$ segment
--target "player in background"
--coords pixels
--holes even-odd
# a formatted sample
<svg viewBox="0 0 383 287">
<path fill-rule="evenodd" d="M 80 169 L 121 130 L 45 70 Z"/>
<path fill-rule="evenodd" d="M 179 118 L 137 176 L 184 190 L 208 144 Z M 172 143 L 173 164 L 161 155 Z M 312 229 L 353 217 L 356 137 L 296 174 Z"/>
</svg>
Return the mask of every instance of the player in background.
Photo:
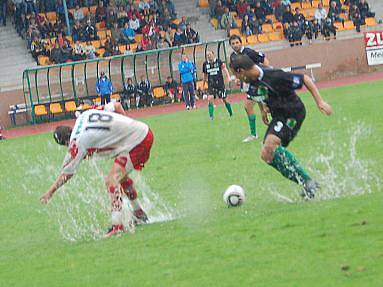
<svg viewBox="0 0 383 287">
<path fill-rule="evenodd" d="M 247 98 L 245 104 L 245 108 L 248 118 L 250 130 L 250 135 L 245 138 L 242 142 L 249 142 L 257 139 L 256 122 L 256 116 L 254 110 L 254 105 L 256 101 L 262 114 L 263 112 L 263 105 L 259 98 L 263 96 L 265 91 L 263 87 L 257 84 L 250 84 L 247 93 Z M 269 61 L 262 52 L 257 52 L 254 50 L 243 46 L 241 38 L 237 35 L 232 35 L 229 39 L 229 43 L 233 51 L 230 57 L 230 63 L 236 55 L 241 55 L 245 54 L 256 64 L 262 64 L 266 66 L 270 65 Z"/>
<path fill-rule="evenodd" d="M 236 55 L 230 64 L 230 68 L 237 78 L 254 85 L 260 84 L 264 85 L 267 90 L 262 100 L 267 105 L 264 110 L 271 113 L 272 120 L 269 122 L 266 112 L 262 114 L 263 121 L 268 125 L 261 153 L 261 158 L 267 163 L 279 171 L 282 175 L 290 180 L 302 185 L 304 188 L 301 196 L 307 198 L 313 198 L 317 189 L 319 188 L 319 184 L 311 178 L 305 170 L 299 163 L 291 152 L 286 149 L 288 145 L 296 136 L 305 118 L 306 112 L 304 104 L 298 96 L 295 91 L 305 86 L 314 98 L 318 108 L 324 115 L 332 115 L 332 107 L 322 99 L 317 88 L 309 76 L 296 73 L 288 73 L 278 69 L 274 69 L 258 66 L 246 55 Z"/>
<path fill-rule="evenodd" d="M 221 98 L 230 116 L 232 116 L 232 109 L 231 105 L 227 100 L 227 98 L 223 74 L 224 74 L 229 82 L 230 80 L 230 74 L 224 63 L 220 59 L 216 58 L 213 51 L 207 51 L 207 60 L 203 64 L 203 87 L 208 80 L 208 107 L 209 115 L 212 120 L 214 119 L 214 100 L 216 97 Z"/>
<path fill-rule="evenodd" d="M 153 141 L 153 134 L 146 124 L 132 119 L 126 116 L 123 108 L 120 103 L 110 103 L 105 106 L 104 110 L 96 109 L 87 110 L 78 117 L 73 128 L 66 126 L 61 126 L 57 127 L 54 133 L 54 138 L 57 143 L 69 147 L 63 163 L 62 169 L 60 174 L 46 193 L 41 196 L 41 202 L 45 204 L 50 200 L 54 193 L 72 177 L 83 159 L 93 156 L 106 159 L 115 158 L 109 173 L 106 178 L 106 186 L 109 194 L 111 206 L 112 227 L 104 237 L 109 237 L 123 231 L 124 227 L 122 223 L 122 193 L 126 194 L 130 201 L 134 210 L 133 214 L 136 223 L 142 223 L 148 220 L 137 199 L 137 193 L 134 187 L 133 180 L 129 177 L 129 173 L 134 169 L 140 171 L 149 158 L 151 148 Z"/>
</svg>

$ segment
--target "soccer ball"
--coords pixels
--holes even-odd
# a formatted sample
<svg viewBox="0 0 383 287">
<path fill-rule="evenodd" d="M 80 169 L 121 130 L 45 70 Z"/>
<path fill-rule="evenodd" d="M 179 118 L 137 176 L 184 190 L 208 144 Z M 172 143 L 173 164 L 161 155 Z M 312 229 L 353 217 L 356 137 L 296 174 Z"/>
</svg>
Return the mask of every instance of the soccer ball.
<svg viewBox="0 0 383 287">
<path fill-rule="evenodd" d="M 223 199 L 226 204 L 230 207 L 234 207 L 242 205 L 245 202 L 246 196 L 244 189 L 241 186 L 237 185 L 230 185 L 225 191 L 223 195 Z"/>
</svg>

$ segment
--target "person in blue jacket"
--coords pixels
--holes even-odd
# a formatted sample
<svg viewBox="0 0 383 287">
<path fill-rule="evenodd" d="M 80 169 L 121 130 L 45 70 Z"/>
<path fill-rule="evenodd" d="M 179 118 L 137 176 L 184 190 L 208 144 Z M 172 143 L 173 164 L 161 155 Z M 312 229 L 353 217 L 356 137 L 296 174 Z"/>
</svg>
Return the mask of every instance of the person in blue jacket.
<svg viewBox="0 0 383 287">
<path fill-rule="evenodd" d="M 179 62 L 178 67 L 179 73 L 180 71 L 182 85 L 183 89 L 183 95 L 186 107 L 189 111 L 190 108 L 196 108 L 194 100 L 195 99 L 194 80 L 195 67 L 192 62 L 189 61 L 188 57 L 184 54 L 182 54 L 181 58 L 181 62 Z"/>
<path fill-rule="evenodd" d="M 99 79 L 97 80 L 96 85 L 96 90 L 97 94 L 101 97 L 101 105 L 105 105 L 105 104 L 110 102 L 110 98 L 113 91 L 113 87 L 111 82 L 107 77 L 105 74 L 105 72 L 101 72 L 101 75 Z"/>
</svg>

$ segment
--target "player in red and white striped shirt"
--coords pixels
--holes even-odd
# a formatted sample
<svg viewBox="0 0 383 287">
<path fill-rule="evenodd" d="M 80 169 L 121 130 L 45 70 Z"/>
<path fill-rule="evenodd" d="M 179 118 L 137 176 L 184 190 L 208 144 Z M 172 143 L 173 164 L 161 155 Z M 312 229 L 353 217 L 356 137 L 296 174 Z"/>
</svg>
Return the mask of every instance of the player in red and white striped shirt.
<svg viewBox="0 0 383 287">
<path fill-rule="evenodd" d="M 153 134 L 146 124 L 132 119 L 126 116 L 123 108 L 120 103 L 110 103 L 101 108 L 94 108 L 86 111 L 80 115 L 77 119 L 74 127 L 62 126 L 57 127 L 54 133 L 55 140 L 58 144 L 68 146 L 69 148 L 64 160 L 62 171 L 53 184 L 49 189 L 41 198 L 41 203 L 47 203 L 56 191 L 72 177 L 82 160 L 90 156 L 100 158 L 114 158 L 115 160 L 106 179 L 106 184 L 110 197 L 112 209 L 112 227 L 106 235 L 107 238 L 124 230 L 122 222 L 122 191 L 126 194 L 130 200 L 134 209 L 134 216 L 137 223 L 144 222 L 148 220 L 146 215 L 137 201 L 137 193 L 134 187 L 132 179 L 128 175 L 133 169 L 141 170 L 149 158 L 151 148 L 153 141 Z"/>
</svg>

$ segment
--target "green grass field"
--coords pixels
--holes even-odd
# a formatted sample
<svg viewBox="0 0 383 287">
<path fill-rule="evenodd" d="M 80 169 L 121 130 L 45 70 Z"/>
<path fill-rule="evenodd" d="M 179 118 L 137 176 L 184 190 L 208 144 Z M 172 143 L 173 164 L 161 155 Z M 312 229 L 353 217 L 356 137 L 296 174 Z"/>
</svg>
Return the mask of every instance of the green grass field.
<svg viewBox="0 0 383 287">
<path fill-rule="evenodd" d="M 381 149 L 383 145 L 382 98 L 383 81 L 322 90 L 322 95 L 334 107 L 335 113 L 332 117 L 325 117 L 318 111 L 307 93 L 301 95 L 307 107 L 307 118 L 298 136 L 289 147 L 323 187 L 315 201 L 305 202 L 299 199 L 299 187 L 287 181 L 259 159 L 260 141 L 242 145 L 241 140 L 248 132 L 247 119 L 241 105 L 234 105 L 234 117 L 230 120 L 222 106 L 217 107 L 215 122 L 209 121 L 206 109 L 144 118 L 155 133 L 155 142 L 150 160 L 137 184 L 145 193 L 150 204 L 154 205 L 150 213 L 158 219 L 169 214 L 176 219 L 137 227 L 136 232 L 107 240 L 97 239 L 108 226 L 107 194 L 103 186 L 103 177 L 111 162 L 84 162 L 76 176 L 56 194 L 49 206 L 42 206 L 39 202 L 40 195 L 45 192 L 59 171 L 65 150 L 54 144 L 51 133 L 0 142 L 0 196 L 0 286 L 292 286 L 383 286 L 383 211 L 382 174 L 383 158 Z M 247 201 L 241 208 L 227 208 L 222 201 L 222 193 L 229 184 L 241 184 L 247 192 Z M 258 121 L 259 132 L 262 136 L 266 127 Z"/>
</svg>

